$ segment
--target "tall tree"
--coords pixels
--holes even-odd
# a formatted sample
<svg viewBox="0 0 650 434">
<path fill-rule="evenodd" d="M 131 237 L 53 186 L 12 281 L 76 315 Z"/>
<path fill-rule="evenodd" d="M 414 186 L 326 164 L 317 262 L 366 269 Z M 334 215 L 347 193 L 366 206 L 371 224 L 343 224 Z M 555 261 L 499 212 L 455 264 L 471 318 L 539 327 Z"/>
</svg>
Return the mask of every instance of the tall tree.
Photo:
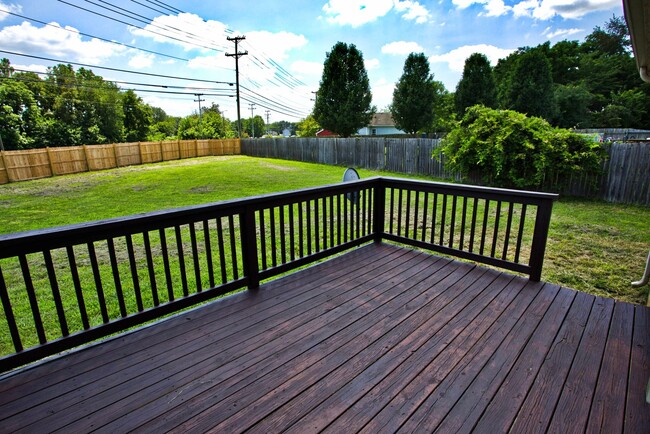
<svg viewBox="0 0 650 434">
<path fill-rule="evenodd" d="M 556 111 L 552 76 L 550 63 L 546 56 L 539 50 L 529 50 L 519 57 L 513 73 L 508 91 L 508 108 L 532 116 L 542 117 L 549 120 L 553 118 Z"/>
<path fill-rule="evenodd" d="M 402 75 L 397 83 L 393 93 L 393 99 L 390 111 L 397 128 L 412 134 L 431 125 L 436 97 L 433 76 L 430 72 L 429 63 L 424 53 L 410 53 L 405 62 Z"/>
<path fill-rule="evenodd" d="M 364 65 L 362 53 L 352 44 L 348 45 L 339 41 L 326 56 L 323 73 L 316 99 L 313 116 L 321 126 L 344 137 L 348 137 L 355 133 L 361 128 L 368 125 L 375 111 L 371 105 L 372 99 L 367 72 Z"/>
<path fill-rule="evenodd" d="M 461 79 L 458 84 L 455 95 L 455 102 L 456 112 L 460 118 L 463 116 L 466 108 L 478 104 L 488 107 L 496 107 L 497 100 L 495 83 L 492 68 L 486 56 L 480 53 L 474 53 L 466 59 Z"/>
<path fill-rule="evenodd" d="M 144 103 L 142 99 L 135 94 L 132 90 L 127 90 L 124 94 L 122 99 L 124 114 L 124 119 L 125 139 L 129 142 L 143 141 L 146 140 L 149 129 L 152 123 L 152 112 L 151 107 Z"/>
</svg>

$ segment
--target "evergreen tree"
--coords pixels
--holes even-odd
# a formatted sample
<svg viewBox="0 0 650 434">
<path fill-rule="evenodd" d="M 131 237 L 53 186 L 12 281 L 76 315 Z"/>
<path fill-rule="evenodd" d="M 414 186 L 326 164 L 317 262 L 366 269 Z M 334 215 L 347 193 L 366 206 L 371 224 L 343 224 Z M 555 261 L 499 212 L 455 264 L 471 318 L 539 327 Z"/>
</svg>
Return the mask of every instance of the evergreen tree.
<svg viewBox="0 0 650 434">
<path fill-rule="evenodd" d="M 466 59 L 461 79 L 458 84 L 455 95 L 455 102 L 456 112 L 460 118 L 463 116 L 466 108 L 475 105 L 480 104 L 489 107 L 495 107 L 497 103 L 497 93 L 492 68 L 486 56 L 480 53 L 474 53 Z"/>
<path fill-rule="evenodd" d="M 371 106 L 372 96 L 362 54 L 353 44 L 348 45 L 339 41 L 326 56 L 323 73 L 314 108 L 314 117 L 321 126 L 344 137 L 348 137 L 355 133 L 361 128 L 368 125 L 375 111 L 374 107 Z"/>
<path fill-rule="evenodd" d="M 406 59 L 402 75 L 397 83 L 393 93 L 393 99 L 390 111 L 397 128 L 412 134 L 431 125 L 436 97 L 433 76 L 430 72 L 428 60 L 423 53 L 412 53 Z"/>
<path fill-rule="evenodd" d="M 540 50 L 529 50 L 518 58 L 511 80 L 510 86 L 508 90 L 508 108 L 532 116 L 541 117 L 545 119 L 552 119 L 556 111 L 550 62 Z"/>
</svg>

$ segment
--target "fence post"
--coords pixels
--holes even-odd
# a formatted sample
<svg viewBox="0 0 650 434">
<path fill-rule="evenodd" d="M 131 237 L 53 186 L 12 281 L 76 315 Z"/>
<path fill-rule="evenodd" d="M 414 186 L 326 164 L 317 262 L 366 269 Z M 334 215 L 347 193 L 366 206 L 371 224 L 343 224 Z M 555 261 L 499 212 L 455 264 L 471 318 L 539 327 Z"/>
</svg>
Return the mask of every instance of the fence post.
<svg viewBox="0 0 650 434">
<path fill-rule="evenodd" d="M 553 199 L 548 199 L 543 201 L 538 205 L 537 209 L 535 225 L 531 248 L 531 252 L 529 264 L 531 268 L 530 275 L 530 280 L 536 282 L 540 281 L 546 246 L 550 224 L 551 215 L 553 203 Z"/>
<path fill-rule="evenodd" d="M 255 217 L 255 210 L 251 205 L 247 205 L 244 211 L 240 213 L 242 245 L 242 253 L 244 272 L 245 277 L 248 279 L 248 290 L 259 288 L 259 269 L 257 249 L 257 245 Z"/>
<path fill-rule="evenodd" d="M 373 215 L 373 226 L 374 242 L 378 244 L 382 242 L 382 237 L 385 225 L 385 184 L 379 178 L 374 184 L 374 195 L 373 200 L 374 204 Z"/>
</svg>

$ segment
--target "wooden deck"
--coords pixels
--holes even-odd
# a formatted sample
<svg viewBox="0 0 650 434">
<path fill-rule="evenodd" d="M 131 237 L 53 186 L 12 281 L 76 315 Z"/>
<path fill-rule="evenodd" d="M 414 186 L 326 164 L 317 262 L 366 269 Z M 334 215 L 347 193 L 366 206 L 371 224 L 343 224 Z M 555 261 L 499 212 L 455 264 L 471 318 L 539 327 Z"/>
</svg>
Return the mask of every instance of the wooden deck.
<svg viewBox="0 0 650 434">
<path fill-rule="evenodd" d="M 260 290 L 246 291 L 192 310 L 156 324 L 8 375 L 0 379 L 0 432 L 127 432 L 203 432 L 313 432 L 470 432 L 649 432 L 650 407 L 644 400 L 650 369 L 650 309 L 597 297 L 425 253 L 384 244 L 367 246 L 261 286 Z"/>
</svg>

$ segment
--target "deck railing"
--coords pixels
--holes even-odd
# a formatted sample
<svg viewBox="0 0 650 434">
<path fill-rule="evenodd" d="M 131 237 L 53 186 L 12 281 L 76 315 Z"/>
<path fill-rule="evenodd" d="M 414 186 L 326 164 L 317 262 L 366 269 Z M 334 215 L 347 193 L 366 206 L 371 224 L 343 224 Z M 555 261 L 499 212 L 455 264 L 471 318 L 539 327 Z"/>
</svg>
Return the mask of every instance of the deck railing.
<svg viewBox="0 0 650 434">
<path fill-rule="evenodd" d="M 0 356 L 1 372 L 127 329 L 245 287 L 254 290 L 262 281 L 365 243 L 386 240 L 402 243 L 529 274 L 532 280 L 539 281 L 552 205 L 555 195 L 383 178 L 374 178 L 348 183 L 82 224 L 0 236 Z"/>
</svg>

